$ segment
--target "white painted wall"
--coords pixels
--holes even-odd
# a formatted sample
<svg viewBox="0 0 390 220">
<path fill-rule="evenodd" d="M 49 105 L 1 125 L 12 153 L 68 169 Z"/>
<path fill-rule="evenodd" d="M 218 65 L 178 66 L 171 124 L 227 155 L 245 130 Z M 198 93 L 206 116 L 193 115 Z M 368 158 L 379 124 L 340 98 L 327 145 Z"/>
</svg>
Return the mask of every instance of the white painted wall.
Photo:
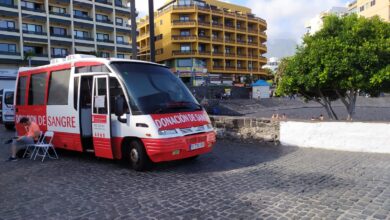
<svg viewBox="0 0 390 220">
<path fill-rule="evenodd" d="M 282 145 L 288 145 L 302 147 L 349 151 L 364 152 L 386 153 L 390 153 L 390 123 L 375 123 L 353 122 L 312 122 L 282 121 L 280 124 L 280 141 Z"/>
</svg>

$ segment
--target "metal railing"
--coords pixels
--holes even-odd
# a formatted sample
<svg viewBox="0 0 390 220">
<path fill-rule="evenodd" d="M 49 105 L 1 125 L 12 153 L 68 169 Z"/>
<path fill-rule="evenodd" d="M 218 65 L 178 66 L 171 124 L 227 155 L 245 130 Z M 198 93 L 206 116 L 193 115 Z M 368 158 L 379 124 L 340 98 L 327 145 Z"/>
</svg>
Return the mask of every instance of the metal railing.
<svg viewBox="0 0 390 220">
<path fill-rule="evenodd" d="M 172 51 L 172 54 L 173 56 L 178 55 L 194 55 L 198 52 L 195 50 L 174 50 L 176 51 Z"/>
<path fill-rule="evenodd" d="M 16 52 L 4 51 L 0 51 L 0 55 L 9 55 L 16 56 L 20 56 L 20 52 Z"/>
<path fill-rule="evenodd" d="M 10 27 L 6 28 L 1 27 L 0 30 L 0 31 L 15 32 L 19 32 L 19 29 L 13 28 L 8 28 Z"/>
<path fill-rule="evenodd" d="M 173 20 L 172 23 L 174 25 L 194 25 L 196 24 L 196 20 Z"/>
<path fill-rule="evenodd" d="M 50 33 L 50 36 L 55 37 L 67 38 L 71 38 L 71 36 L 69 35 L 64 35 L 58 34 Z"/>
<path fill-rule="evenodd" d="M 50 14 L 59 16 L 70 17 L 70 14 L 65 13 L 61 13 L 57 12 L 49 11 Z"/>
<path fill-rule="evenodd" d="M 107 39 L 97 39 L 97 42 L 112 43 L 114 43 L 114 41 Z"/>
<path fill-rule="evenodd" d="M 87 20 L 92 21 L 94 20 L 90 17 L 88 16 L 86 16 L 74 15 L 74 18 L 79 19 Z"/>
<path fill-rule="evenodd" d="M 75 39 L 82 40 L 93 41 L 94 39 L 90 37 L 80 36 L 74 36 Z"/>
<path fill-rule="evenodd" d="M 196 40 L 197 38 L 197 36 L 195 35 L 172 35 L 172 40 Z"/>
<path fill-rule="evenodd" d="M 23 33 L 28 34 L 41 35 L 45 35 L 48 33 L 41 31 L 42 32 L 37 31 L 33 31 L 23 30 Z"/>
</svg>

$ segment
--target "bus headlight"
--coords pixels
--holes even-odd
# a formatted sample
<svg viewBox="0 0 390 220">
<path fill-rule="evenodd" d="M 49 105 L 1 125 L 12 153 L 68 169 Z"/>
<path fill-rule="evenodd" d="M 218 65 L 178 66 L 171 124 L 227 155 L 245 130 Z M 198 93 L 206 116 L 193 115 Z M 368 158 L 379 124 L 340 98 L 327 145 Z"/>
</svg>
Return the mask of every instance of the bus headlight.
<svg viewBox="0 0 390 220">
<path fill-rule="evenodd" d="M 160 135 L 172 135 L 177 134 L 177 133 L 176 129 L 171 129 L 173 130 L 159 130 L 158 133 Z"/>
</svg>

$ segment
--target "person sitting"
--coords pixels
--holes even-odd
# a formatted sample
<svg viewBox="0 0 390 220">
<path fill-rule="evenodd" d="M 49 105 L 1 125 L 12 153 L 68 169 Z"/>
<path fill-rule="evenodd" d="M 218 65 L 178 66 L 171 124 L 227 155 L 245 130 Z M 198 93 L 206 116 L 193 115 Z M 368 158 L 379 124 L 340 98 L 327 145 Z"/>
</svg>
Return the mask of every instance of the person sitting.
<svg viewBox="0 0 390 220">
<path fill-rule="evenodd" d="M 34 122 L 32 122 L 26 117 L 22 117 L 19 122 L 25 129 L 26 131 L 25 135 L 15 138 L 12 143 L 11 150 L 11 157 L 7 160 L 10 161 L 17 161 L 16 155 L 17 151 L 27 146 L 27 145 L 34 144 L 38 139 L 40 135 L 40 129 L 38 125 Z"/>
</svg>

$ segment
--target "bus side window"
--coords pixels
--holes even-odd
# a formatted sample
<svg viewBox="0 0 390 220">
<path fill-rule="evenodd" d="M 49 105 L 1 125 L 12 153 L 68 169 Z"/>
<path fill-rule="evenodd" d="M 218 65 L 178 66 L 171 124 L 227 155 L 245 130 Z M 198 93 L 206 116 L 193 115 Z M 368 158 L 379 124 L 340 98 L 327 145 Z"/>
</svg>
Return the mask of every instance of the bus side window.
<svg viewBox="0 0 390 220">
<path fill-rule="evenodd" d="M 21 76 L 18 81 L 17 90 L 16 105 L 25 105 L 26 97 L 27 81 L 28 77 L 26 76 Z"/>
<path fill-rule="evenodd" d="M 123 92 L 123 90 L 117 79 L 114 77 L 110 77 L 110 102 L 111 114 L 114 114 L 115 112 L 115 98 L 121 96 L 124 98 L 125 98 L 125 96 Z M 127 103 L 125 105 L 125 111 L 128 115 L 130 112 Z"/>
</svg>

